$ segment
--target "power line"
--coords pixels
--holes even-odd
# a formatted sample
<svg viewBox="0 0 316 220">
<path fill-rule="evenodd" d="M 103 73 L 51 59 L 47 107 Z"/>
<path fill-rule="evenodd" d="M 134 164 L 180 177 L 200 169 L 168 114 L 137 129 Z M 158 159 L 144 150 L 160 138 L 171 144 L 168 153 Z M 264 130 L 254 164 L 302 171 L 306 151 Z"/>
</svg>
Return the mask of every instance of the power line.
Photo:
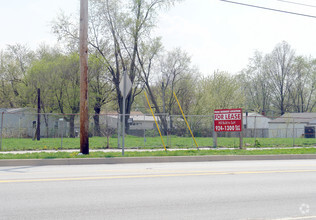
<svg viewBox="0 0 316 220">
<path fill-rule="evenodd" d="M 282 10 L 270 8 L 254 5 L 247 4 L 238 2 L 223 0 L 219 0 L 221 1 L 229 3 L 241 5 L 250 7 L 262 9 L 267 10 L 278 12 L 290 14 L 295 15 L 307 17 L 312 18 L 316 18 L 316 16 L 305 14 L 298 13 L 289 11 Z"/>
<path fill-rule="evenodd" d="M 307 4 L 295 2 L 293 1 L 280 0 L 276 0 L 276 1 L 280 1 L 280 2 L 293 4 L 298 5 L 309 7 L 313 7 L 316 8 L 316 6 L 314 5 Z"/>
</svg>

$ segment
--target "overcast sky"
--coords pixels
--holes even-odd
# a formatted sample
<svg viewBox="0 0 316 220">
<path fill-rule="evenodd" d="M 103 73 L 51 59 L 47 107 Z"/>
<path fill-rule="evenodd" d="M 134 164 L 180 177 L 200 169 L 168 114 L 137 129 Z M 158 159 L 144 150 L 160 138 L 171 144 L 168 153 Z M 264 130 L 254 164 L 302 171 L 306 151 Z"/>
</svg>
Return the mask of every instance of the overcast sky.
<svg viewBox="0 0 316 220">
<path fill-rule="evenodd" d="M 185 0 L 166 11 L 161 11 L 155 34 L 161 36 L 166 49 L 170 50 L 176 47 L 180 47 L 192 57 L 193 64 L 197 66 L 203 75 L 212 74 L 216 69 L 235 73 L 246 67 L 249 59 L 257 50 L 267 53 L 271 52 L 277 43 L 285 40 L 295 49 L 297 54 L 316 57 L 316 19 L 306 17 L 275 12 L 238 5 L 216 0 Z M 50 23 L 59 11 L 63 10 L 68 13 L 77 13 L 79 9 L 79 0 L 1 0 L 0 17 L 1 30 L 0 41 L 0 48 L 4 49 L 7 44 L 21 43 L 26 44 L 34 50 L 42 42 L 53 45 L 57 40 L 51 32 Z M 316 16 L 316 0 L 289 0 L 288 2 L 279 0 L 235 0 L 239 2 Z M 289 1 L 309 5 L 303 6 L 288 3 Z"/>
</svg>

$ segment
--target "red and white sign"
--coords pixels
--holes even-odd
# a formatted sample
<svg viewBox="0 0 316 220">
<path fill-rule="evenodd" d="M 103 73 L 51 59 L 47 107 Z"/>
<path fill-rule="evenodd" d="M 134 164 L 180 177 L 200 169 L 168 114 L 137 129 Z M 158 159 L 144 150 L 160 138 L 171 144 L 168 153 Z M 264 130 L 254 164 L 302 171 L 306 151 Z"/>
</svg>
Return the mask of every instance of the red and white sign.
<svg viewBox="0 0 316 220">
<path fill-rule="evenodd" d="M 214 124 L 215 132 L 238 132 L 242 131 L 242 109 L 217 109 L 215 110 L 214 111 Z"/>
</svg>

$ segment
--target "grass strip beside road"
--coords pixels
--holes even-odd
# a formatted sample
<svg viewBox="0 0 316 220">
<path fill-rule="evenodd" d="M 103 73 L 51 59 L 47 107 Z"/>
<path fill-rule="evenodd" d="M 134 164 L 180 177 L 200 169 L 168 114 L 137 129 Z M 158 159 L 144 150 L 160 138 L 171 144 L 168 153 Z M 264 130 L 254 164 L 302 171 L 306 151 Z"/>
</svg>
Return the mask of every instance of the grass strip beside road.
<svg viewBox="0 0 316 220">
<path fill-rule="evenodd" d="M 30 138 L 3 138 L 1 151 L 14 151 L 37 150 L 59 150 L 62 146 L 62 149 L 79 149 L 80 143 L 80 138 L 64 138 L 61 145 L 61 138 L 43 138 L 39 141 L 34 141 Z M 244 147 L 267 148 L 276 148 L 293 147 L 293 138 L 243 138 Z M 125 145 L 126 149 L 130 149 L 134 148 L 141 149 L 152 149 L 163 148 L 160 137 L 142 137 L 138 137 L 127 135 L 125 138 Z M 169 136 L 168 138 L 164 136 L 164 142 L 169 144 L 167 148 L 178 149 L 186 149 L 195 147 L 191 137 L 183 137 Z M 232 138 L 218 137 L 218 148 L 239 148 L 239 138 Z M 106 143 L 107 139 L 104 137 L 93 137 L 89 139 L 90 149 L 105 149 L 107 145 Z M 309 147 L 316 146 L 316 138 L 296 138 L 294 141 L 294 147 Z M 209 147 L 213 146 L 213 139 L 210 137 L 195 137 L 199 147 Z M 117 148 L 118 144 L 118 139 L 112 136 L 109 140 L 109 147 L 113 149 Z"/>
<path fill-rule="evenodd" d="M 167 151 L 169 152 L 161 151 L 143 151 L 141 152 L 137 151 L 129 152 L 125 152 L 124 157 L 153 157 L 176 156 L 195 156 L 218 155 L 273 155 L 296 154 L 316 154 L 316 148 L 302 148 L 298 149 L 280 149 L 248 150 L 238 150 L 240 149 L 232 150 L 187 150 Z M 0 159 L 46 159 L 69 158 L 105 158 L 122 157 L 122 154 L 119 152 L 92 152 L 88 155 L 78 155 L 78 152 L 53 152 L 55 153 L 47 152 L 35 152 L 37 153 L 32 153 L 10 154 L 12 153 L 4 154 L 0 154 Z"/>
</svg>

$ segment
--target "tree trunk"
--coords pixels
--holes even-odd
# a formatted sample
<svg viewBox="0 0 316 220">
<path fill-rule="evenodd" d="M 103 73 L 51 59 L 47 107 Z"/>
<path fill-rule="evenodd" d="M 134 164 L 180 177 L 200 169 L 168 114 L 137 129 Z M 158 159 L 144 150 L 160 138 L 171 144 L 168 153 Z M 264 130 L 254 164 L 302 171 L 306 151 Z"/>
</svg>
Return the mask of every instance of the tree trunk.
<svg viewBox="0 0 316 220">
<path fill-rule="evenodd" d="M 100 137 L 101 137 L 100 121 L 100 116 L 99 116 L 101 109 L 97 104 L 94 108 L 95 114 L 93 117 L 94 121 L 94 135 Z"/>
<path fill-rule="evenodd" d="M 107 139 L 106 148 L 109 149 L 110 148 L 109 141 L 109 133 L 107 133 Z"/>
<path fill-rule="evenodd" d="M 94 121 L 94 136 L 102 137 L 101 136 L 100 123 L 99 118 L 99 114 L 95 114 L 93 117 Z"/>
<path fill-rule="evenodd" d="M 168 125 L 166 117 L 166 115 L 161 115 L 159 116 L 162 124 L 162 129 L 163 135 L 167 135 L 168 129 Z"/>
<path fill-rule="evenodd" d="M 70 138 L 74 138 L 75 137 L 75 133 L 74 124 L 75 115 L 70 115 L 69 122 L 69 127 L 70 125 L 69 130 L 69 134 Z"/>
<path fill-rule="evenodd" d="M 44 120 L 46 127 L 46 137 L 49 138 L 49 127 L 48 120 L 49 120 L 47 115 L 45 114 L 46 115 L 42 115 L 44 116 Z"/>
</svg>

